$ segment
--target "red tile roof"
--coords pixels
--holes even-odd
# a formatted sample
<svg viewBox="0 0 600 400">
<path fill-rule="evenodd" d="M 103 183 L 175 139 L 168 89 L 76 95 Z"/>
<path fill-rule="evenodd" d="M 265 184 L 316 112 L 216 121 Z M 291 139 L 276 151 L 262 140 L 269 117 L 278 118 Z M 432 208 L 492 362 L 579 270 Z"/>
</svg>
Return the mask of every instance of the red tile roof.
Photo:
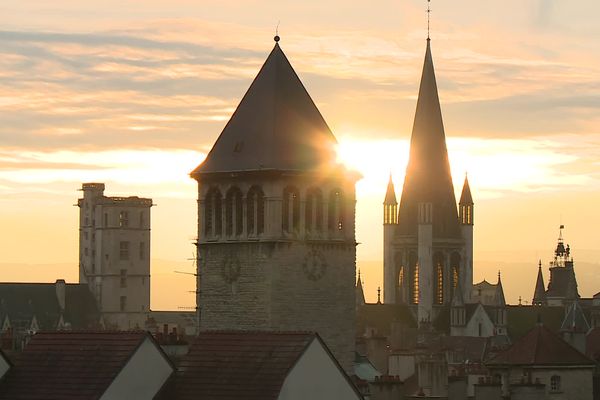
<svg viewBox="0 0 600 400">
<path fill-rule="evenodd" d="M 317 338 L 315 333 L 224 331 L 201 332 L 179 365 L 177 373 L 159 397 L 161 399 L 207 399 L 216 400 L 243 399 L 247 400 L 258 399 L 263 400 L 276 399 L 289 372 L 311 342 Z"/>
<path fill-rule="evenodd" d="M 548 366 L 573 365 L 593 365 L 594 362 L 574 348 L 551 331 L 545 326 L 540 324 L 535 327 L 505 351 L 500 353 L 486 363 L 489 366 L 531 365 Z"/>
<path fill-rule="evenodd" d="M 51 400 L 55 399 L 68 400 L 90 400 L 100 398 L 137 349 L 150 334 L 143 332 L 77 332 L 62 331 L 58 332 L 41 332 L 34 335 L 22 353 L 13 359 L 13 366 L 0 385 L 0 399 L 23 400 Z"/>
</svg>

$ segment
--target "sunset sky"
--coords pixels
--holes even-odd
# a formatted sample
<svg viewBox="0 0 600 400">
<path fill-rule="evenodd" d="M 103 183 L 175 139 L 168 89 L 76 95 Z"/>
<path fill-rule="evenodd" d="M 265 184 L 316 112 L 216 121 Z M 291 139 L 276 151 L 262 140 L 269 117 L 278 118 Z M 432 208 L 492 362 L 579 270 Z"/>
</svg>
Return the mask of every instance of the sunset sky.
<svg viewBox="0 0 600 400">
<path fill-rule="evenodd" d="M 426 27 L 426 0 L 363 2 L 339 1 L 169 0 L 40 1 L 4 0 L 0 3 L 0 281 L 77 281 L 78 212 L 74 206 L 82 182 L 106 182 L 106 195 L 134 195 L 151 197 L 157 205 L 152 210 L 152 308 L 169 309 L 194 305 L 194 277 L 175 274 L 173 270 L 192 271 L 192 242 L 196 229 L 196 184 L 187 174 L 202 161 L 272 48 L 275 29 L 279 21 L 280 44 L 339 141 L 339 159 L 364 175 L 358 186 L 357 216 L 358 264 L 367 288 L 367 300 L 373 301 L 382 282 L 382 203 L 390 170 L 400 196 L 425 47 Z M 554 0 L 432 1 L 432 47 L 456 192 L 460 190 L 467 171 L 475 203 L 475 280 L 494 280 L 501 269 L 507 301 L 516 303 L 519 296 L 531 302 L 539 258 L 547 269 L 561 224 L 566 224 L 565 239 L 572 247 L 581 296 L 591 296 L 600 290 L 600 90 L 600 1 L 590 0 L 571 2 Z"/>
</svg>

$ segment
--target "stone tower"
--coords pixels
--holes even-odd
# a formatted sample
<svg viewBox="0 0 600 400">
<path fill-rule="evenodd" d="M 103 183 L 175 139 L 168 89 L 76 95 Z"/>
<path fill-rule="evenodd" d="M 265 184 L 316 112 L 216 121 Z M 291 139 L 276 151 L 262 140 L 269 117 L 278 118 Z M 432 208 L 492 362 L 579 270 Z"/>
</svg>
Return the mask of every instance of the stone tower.
<svg viewBox="0 0 600 400">
<path fill-rule="evenodd" d="M 135 197 L 104 197 L 105 184 L 101 183 L 84 183 L 82 187 L 83 195 L 77 202 L 80 210 L 79 245 L 79 283 L 87 283 L 96 300 L 107 328 L 130 329 L 139 329 L 143 327 L 150 309 L 150 210 L 152 206 L 152 199 Z"/>
<path fill-rule="evenodd" d="M 427 44 L 410 146 L 410 153 L 397 218 L 388 218 L 384 227 L 384 302 L 389 303 L 401 303 L 418 305 L 418 321 L 430 321 L 435 317 L 434 313 L 438 306 L 450 304 L 455 290 L 462 290 L 462 301 L 469 301 L 472 284 L 473 219 L 473 203 L 467 179 L 461 200 L 461 214 L 459 219 L 448 157 L 443 123 L 429 38 Z M 385 202 L 391 197 L 389 184 Z"/>
<path fill-rule="evenodd" d="M 354 356 L 355 324 L 355 183 L 359 177 L 336 163 L 334 136 L 277 42 L 261 69 L 204 161 L 190 174 L 198 183 L 198 306 L 201 329 L 295 330 L 318 332 L 344 368 L 349 371 Z"/>
</svg>

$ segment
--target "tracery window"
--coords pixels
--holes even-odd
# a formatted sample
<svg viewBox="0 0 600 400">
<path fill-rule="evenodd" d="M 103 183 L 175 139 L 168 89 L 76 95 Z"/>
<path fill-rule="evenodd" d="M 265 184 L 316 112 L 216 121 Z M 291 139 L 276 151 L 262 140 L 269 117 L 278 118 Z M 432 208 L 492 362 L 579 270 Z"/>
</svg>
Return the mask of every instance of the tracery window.
<svg viewBox="0 0 600 400">
<path fill-rule="evenodd" d="M 239 188 L 233 187 L 228 190 L 226 197 L 226 235 L 231 237 L 235 235 L 238 236 L 243 232 L 243 209 L 242 194 Z"/>
<path fill-rule="evenodd" d="M 344 199 L 343 192 L 339 189 L 335 189 L 330 192 L 328 202 L 329 200 L 328 211 L 328 228 L 330 232 L 339 232 L 343 231 L 344 227 Z"/>
<path fill-rule="evenodd" d="M 215 187 L 209 190 L 205 198 L 204 211 L 204 220 L 205 234 L 209 236 L 222 235 L 222 196 L 220 190 Z"/>
</svg>

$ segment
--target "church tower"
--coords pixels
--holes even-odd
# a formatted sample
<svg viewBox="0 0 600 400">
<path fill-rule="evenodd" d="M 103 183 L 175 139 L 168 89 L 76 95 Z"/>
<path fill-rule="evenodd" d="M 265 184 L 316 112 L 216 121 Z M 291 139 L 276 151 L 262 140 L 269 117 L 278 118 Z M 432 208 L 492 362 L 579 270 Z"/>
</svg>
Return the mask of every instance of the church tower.
<svg viewBox="0 0 600 400">
<path fill-rule="evenodd" d="M 431 50 L 431 42 L 428 38 L 410 146 L 410 153 L 396 223 L 389 232 L 385 226 L 384 274 L 385 302 L 390 303 L 403 303 L 418 306 L 418 321 L 430 321 L 435 317 L 434 313 L 439 306 L 450 305 L 456 290 L 462 290 L 462 300 L 469 301 L 472 281 L 473 203 L 468 182 L 466 180 L 461 201 L 461 213 L 459 217 L 450 168 L 440 105 Z M 406 293 L 401 299 L 397 293 Z"/>
<path fill-rule="evenodd" d="M 349 372 L 354 355 L 355 327 L 355 183 L 359 176 L 336 163 L 335 147 L 336 139 L 284 54 L 276 38 L 276 44 L 258 74 L 204 161 L 190 174 L 198 183 L 198 302 L 200 329 L 281 330 L 315 331 L 319 333 L 343 367 Z"/>
</svg>

